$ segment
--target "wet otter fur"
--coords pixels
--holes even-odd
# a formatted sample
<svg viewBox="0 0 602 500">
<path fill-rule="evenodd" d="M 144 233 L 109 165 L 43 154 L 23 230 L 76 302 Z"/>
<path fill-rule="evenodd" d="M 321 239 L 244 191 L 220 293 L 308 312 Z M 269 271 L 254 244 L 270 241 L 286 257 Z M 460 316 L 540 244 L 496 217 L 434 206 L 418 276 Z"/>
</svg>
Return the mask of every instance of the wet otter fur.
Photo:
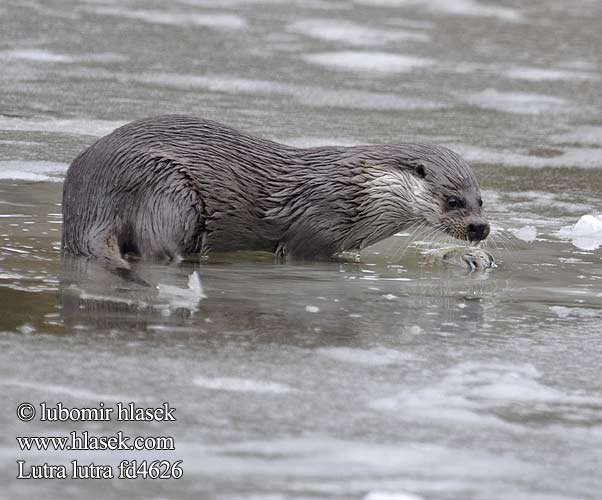
<svg viewBox="0 0 602 500">
<path fill-rule="evenodd" d="M 96 258 L 117 269 L 130 269 L 125 254 L 134 254 L 151 259 L 176 259 L 185 254 L 243 250 L 265 250 L 279 255 L 306 258 L 326 258 L 347 250 L 358 250 L 415 225 L 437 228 L 459 239 L 477 241 L 488 237 L 489 226 L 482 216 L 480 191 L 471 167 L 458 155 L 447 148 L 422 144 L 372 145 L 348 147 L 296 148 L 249 135 L 213 121 L 186 115 L 165 115 L 132 122 L 101 138 L 80 154 L 69 167 L 64 184 L 62 248 L 64 252 Z"/>
</svg>

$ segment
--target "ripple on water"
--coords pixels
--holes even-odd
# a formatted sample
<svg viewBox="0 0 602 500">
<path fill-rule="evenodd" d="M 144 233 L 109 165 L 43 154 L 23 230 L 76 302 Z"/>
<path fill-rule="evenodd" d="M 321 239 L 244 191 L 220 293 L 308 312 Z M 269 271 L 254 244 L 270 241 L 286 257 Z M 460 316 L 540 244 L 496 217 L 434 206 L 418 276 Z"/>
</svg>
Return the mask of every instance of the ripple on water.
<svg viewBox="0 0 602 500">
<path fill-rule="evenodd" d="M 0 60 L 20 60 L 51 63 L 72 63 L 76 61 L 71 55 L 62 54 L 40 49 L 18 49 L 14 50 L 0 51 Z"/>
<path fill-rule="evenodd" d="M 410 72 L 414 70 L 432 65 L 433 61 L 429 59 L 413 56 L 394 53 L 369 51 L 337 51 L 303 55 L 302 59 L 309 63 L 330 67 L 338 70 L 355 71 L 386 74 L 406 72 Z"/>
<path fill-rule="evenodd" d="M 245 378 L 227 377 L 209 378 L 202 376 L 198 376 L 193 379 L 193 384 L 201 388 L 219 391 L 238 392 L 263 393 L 281 394 L 285 393 L 294 392 L 293 388 L 285 384 L 262 380 L 257 380 Z"/>
<path fill-rule="evenodd" d="M 391 349 L 380 347 L 372 349 L 366 349 L 342 347 L 329 347 L 327 348 L 320 348 L 315 351 L 320 355 L 327 357 L 337 361 L 366 365 L 377 366 L 406 363 L 410 360 L 414 360 L 414 356 Z"/>
<path fill-rule="evenodd" d="M 538 168 L 557 167 L 598 168 L 602 167 L 602 162 L 599 156 L 600 150 L 595 148 L 559 148 L 556 156 L 551 157 L 531 155 L 514 151 L 509 151 L 478 147 L 462 144 L 449 144 L 448 142 L 447 146 L 461 154 L 465 159 L 471 162 L 485 164 Z"/>
<path fill-rule="evenodd" d="M 553 112 L 564 111 L 568 104 L 565 99 L 548 95 L 535 93 L 513 92 L 504 92 L 493 89 L 487 89 L 483 91 L 463 94 L 459 96 L 468 104 L 481 108 L 509 113 L 524 114 L 539 114 L 545 112 Z"/>
<path fill-rule="evenodd" d="M 372 491 L 364 496 L 363 500 L 424 500 L 424 497 L 419 496 L 412 493 L 405 492 L 399 491 L 396 492 L 392 491 Z"/>
<path fill-rule="evenodd" d="M 557 315 L 561 319 L 566 319 L 570 317 L 589 318 L 597 318 L 602 314 L 602 310 L 598 309 L 591 309 L 579 307 L 552 306 L 551 306 L 548 308 Z"/>
<path fill-rule="evenodd" d="M 20 49 L 0 51 L 0 60 L 13 61 L 17 60 L 24 61 L 44 63 L 62 63 L 69 64 L 81 62 L 86 63 L 113 63 L 127 61 L 128 57 L 122 54 L 108 52 L 106 53 L 98 53 L 71 55 L 58 53 L 41 49 L 32 48 L 28 49 Z"/>
<path fill-rule="evenodd" d="M 566 69 L 540 68 L 532 67 L 513 67 L 503 71 L 502 74 L 509 78 L 536 82 L 545 81 L 568 81 L 570 82 L 580 80 L 595 80 L 600 78 L 598 74 L 587 72 L 570 70 Z"/>
<path fill-rule="evenodd" d="M 476 0 L 431 0 L 427 2 L 420 0 L 353 0 L 357 3 L 373 6 L 402 7 L 412 7 L 427 10 L 435 14 L 444 15 L 453 15 L 483 17 L 494 17 L 500 20 L 510 22 L 516 22 L 523 19 L 522 13 L 515 9 L 485 4 Z"/>
<path fill-rule="evenodd" d="M 131 395 L 127 395 L 100 393 L 76 387 L 53 384 L 47 384 L 39 382 L 29 382 L 11 379 L 0 381 L 0 385 L 22 389 L 26 389 L 29 391 L 35 391 L 41 394 L 50 395 L 48 394 L 67 396 L 72 398 L 97 402 L 100 401 L 121 402 L 126 401 L 139 401 L 140 399 Z"/>
<path fill-rule="evenodd" d="M 431 444 L 404 441 L 392 443 L 373 443 L 338 439 L 323 435 L 286 439 L 275 439 L 267 441 L 247 441 L 220 446 L 215 452 L 223 460 L 216 462 L 209 457 L 201 462 L 211 468 L 213 463 L 216 473 L 221 470 L 235 471 L 239 474 L 268 474 L 272 477 L 284 476 L 288 478 L 311 478 L 316 481 L 331 477 L 362 479 L 362 489 L 381 489 L 384 477 L 393 473 L 405 478 L 424 474 L 424 470 L 435 471 L 438 478 L 463 475 L 470 470 L 471 477 L 480 479 L 509 478 L 514 474 L 532 472 L 533 466 L 503 454 L 463 449 Z M 249 453 L 253 454 L 254 460 L 245 459 Z M 285 459 L 276 461 L 273 456 L 281 456 Z"/>
<path fill-rule="evenodd" d="M 367 144 L 363 142 L 354 141 L 347 138 L 339 137 L 327 138 L 329 137 L 313 137 L 306 136 L 302 137 L 290 137 L 278 139 L 278 141 L 291 146 L 302 148 L 309 148 L 325 146 L 339 146 L 348 147 L 355 146 L 359 144 Z"/>
<path fill-rule="evenodd" d="M 0 161 L 0 179 L 5 180 L 14 180 L 40 182 L 62 182 L 62 177 L 67 170 L 69 164 L 45 161 Z"/>
<path fill-rule="evenodd" d="M 369 110 L 396 111 L 423 109 L 427 110 L 446 108 L 446 104 L 416 97 L 403 97 L 390 93 L 382 93 L 359 90 L 331 90 L 316 86 L 305 86 L 262 80 L 249 79 L 225 75 L 191 75 L 167 73 L 150 73 L 136 76 L 132 75 L 123 75 L 125 79 L 146 84 L 171 87 L 179 89 L 202 89 L 207 91 L 231 94 L 274 95 L 290 96 L 305 106 L 314 107 L 326 107 Z"/>
<path fill-rule="evenodd" d="M 28 119 L 16 117 L 10 117 L 0 116 L 0 130 L 11 131 L 29 131 L 80 135 L 101 136 L 109 133 L 125 123 L 116 121 L 89 119 Z"/>
<path fill-rule="evenodd" d="M 244 29 L 247 25 L 245 18 L 241 16 L 229 13 L 212 12 L 208 13 L 186 12 L 170 12 L 163 10 L 137 9 L 133 9 L 118 7 L 91 7 L 88 9 L 99 15 L 118 17 L 121 19 L 125 18 L 138 20 L 152 24 L 164 24 L 178 26 L 194 26 L 205 27 L 215 29 Z"/>
<path fill-rule="evenodd" d="M 556 134 L 550 137 L 551 141 L 557 143 L 588 145 L 602 147 L 602 127 L 598 126 L 578 126 L 567 132 Z"/>
<path fill-rule="evenodd" d="M 346 20 L 326 19 L 305 19 L 291 23 L 287 27 L 288 31 L 301 34 L 313 38 L 333 42 L 340 42 L 348 45 L 365 46 L 381 46 L 393 41 L 406 40 L 419 41 L 424 42 L 429 41 L 429 36 L 423 33 L 417 31 L 385 29 L 377 29 Z"/>
</svg>

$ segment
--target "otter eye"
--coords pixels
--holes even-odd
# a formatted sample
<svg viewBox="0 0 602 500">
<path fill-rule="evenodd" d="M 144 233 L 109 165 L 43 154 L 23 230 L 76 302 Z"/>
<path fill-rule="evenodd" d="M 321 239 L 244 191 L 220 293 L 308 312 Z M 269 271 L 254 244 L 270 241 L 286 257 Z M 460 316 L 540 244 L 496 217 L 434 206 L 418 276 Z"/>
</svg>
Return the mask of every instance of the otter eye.
<svg viewBox="0 0 602 500">
<path fill-rule="evenodd" d="M 452 196 L 451 196 L 446 199 L 447 208 L 451 210 L 463 208 L 465 207 L 465 201 L 462 199 Z"/>
<path fill-rule="evenodd" d="M 424 179 L 426 176 L 426 169 L 424 165 L 422 164 L 417 164 L 414 168 L 415 173 L 420 177 Z"/>
<path fill-rule="evenodd" d="M 483 202 L 482 198 L 479 198 L 478 203 L 480 208 L 481 207 L 483 206 Z"/>
</svg>

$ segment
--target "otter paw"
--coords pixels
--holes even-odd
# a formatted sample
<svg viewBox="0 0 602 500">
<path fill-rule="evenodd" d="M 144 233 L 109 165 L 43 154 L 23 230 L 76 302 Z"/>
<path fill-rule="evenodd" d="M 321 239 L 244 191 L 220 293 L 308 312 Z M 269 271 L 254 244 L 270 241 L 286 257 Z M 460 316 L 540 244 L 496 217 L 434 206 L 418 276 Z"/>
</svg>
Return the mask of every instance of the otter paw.
<svg viewBox="0 0 602 500">
<path fill-rule="evenodd" d="M 488 252 L 479 248 L 461 247 L 450 247 L 446 248 L 435 249 L 425 252 L 428 263 L 440 263 L 463 268 L 469 272 L 480 271 L 496 267 L 495 260 L 493 256 Z"/>
</svg>

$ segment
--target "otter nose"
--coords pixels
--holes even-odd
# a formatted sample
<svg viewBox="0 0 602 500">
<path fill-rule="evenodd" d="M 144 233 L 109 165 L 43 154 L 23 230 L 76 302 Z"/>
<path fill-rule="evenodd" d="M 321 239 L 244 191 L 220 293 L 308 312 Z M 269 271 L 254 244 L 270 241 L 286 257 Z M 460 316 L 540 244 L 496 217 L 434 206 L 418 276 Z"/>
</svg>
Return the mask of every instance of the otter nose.
<svg viewBox="0 0 602 500">
<path fill-rule="evenodd" d="M 488 223 L 484 222 L 480 222 L 478 223 L 472 223 L 468 224 L 467 229 L 467 236 L 470 241 L 480 241 L 486 239 L 490 232 L 490 227 Z"/>
</svg>

